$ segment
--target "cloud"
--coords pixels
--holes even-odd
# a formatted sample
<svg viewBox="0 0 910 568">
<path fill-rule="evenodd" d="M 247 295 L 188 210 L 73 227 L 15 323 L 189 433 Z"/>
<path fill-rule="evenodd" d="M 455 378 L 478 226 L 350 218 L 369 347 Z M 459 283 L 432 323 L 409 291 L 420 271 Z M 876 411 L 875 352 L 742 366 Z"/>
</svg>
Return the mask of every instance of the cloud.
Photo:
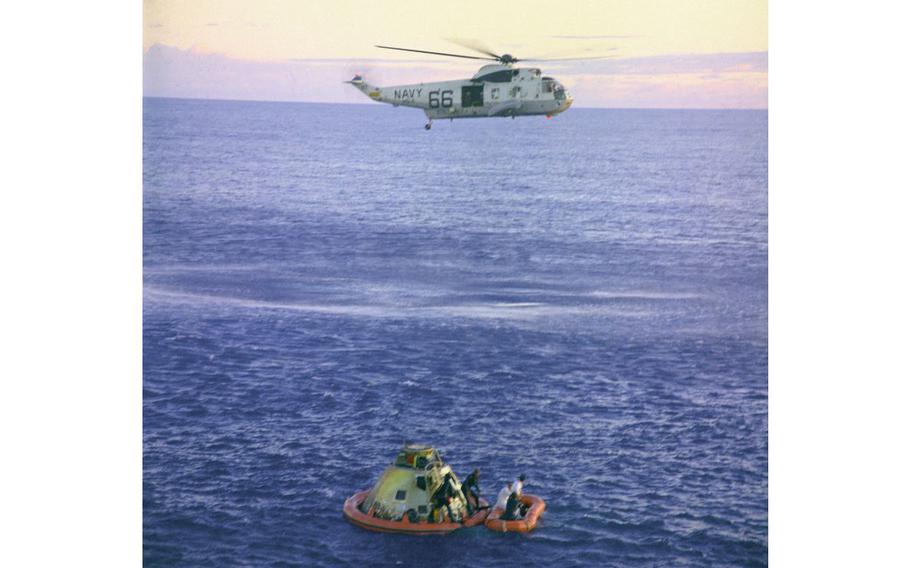
<svg viewBox="0 0 910 568">
<path fill-rule="evenodd" d="M 768 108 L 768 52 L 741 52 L 735 53 L 679 54 L 632 58 L 570 62 L 553 65 L 552 74 L 565 82 L 575 97 L 577 106 L 602 106 L 614 108 Z"/>
<path fill-rule="evenodd" d="M 627 75 L 599 75 L 566 77 L 565 81 L 576 100 L 576 105 L 580 107 L 637 108 L 701 108 L 724 109 L 747 108 L 768 108 L 767 73 L 728 73 L 713 75 L 692 74 L 652 75 L 635 74 Z"/>
<path fill-rule="evenodd" d="M 579 40 L 588 40 L 611 39 L 631 39 L 645 37 L 640 35 L 553 35 L 548 37 L 556 39 Z"/>
<path fill-rule="evenodd" d="M 615 75 L 625 74 L 650 75 L 665 75 L 699 73 L 760 72 L 768 73 L 768 52 L 739 52 L 735 53 L 677 54 L 632 58 L 622 58 L 573 62 L 560 62 L 552 64 L 564 73 Z"/>
<path fill-rule="evenodd" d="M 182 49 L 162 44 L 154 44 L 145 52 L 143 63 L 143 92 L 145 96 L 245 100 L 277 100 L 286 101 L 370 103 L 359 91 L 343 83 L 357 73 L 365 75 L 374 84 L 399 84 L 450 79 L 473 74 L 473 66 L 439 66 L 432 62 L 333 59 L 266 61 L 235 59 L 221 54 L 205 52 L 196 48 Z"/>
</svg>

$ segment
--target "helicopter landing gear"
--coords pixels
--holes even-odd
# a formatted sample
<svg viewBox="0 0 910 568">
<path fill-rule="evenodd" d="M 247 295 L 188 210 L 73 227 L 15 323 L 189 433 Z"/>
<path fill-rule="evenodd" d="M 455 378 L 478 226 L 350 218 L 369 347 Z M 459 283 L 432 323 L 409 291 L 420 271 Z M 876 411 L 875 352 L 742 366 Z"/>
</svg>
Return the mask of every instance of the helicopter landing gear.
<svg viewBox="0 0 910 568">
<path fill-rule="evenodd" d="M 424 130 L 430 130 L 432 126 L 432 120 L 428 120 L 428 121 L 424 128 L 426 129 Z"/>
</svg>

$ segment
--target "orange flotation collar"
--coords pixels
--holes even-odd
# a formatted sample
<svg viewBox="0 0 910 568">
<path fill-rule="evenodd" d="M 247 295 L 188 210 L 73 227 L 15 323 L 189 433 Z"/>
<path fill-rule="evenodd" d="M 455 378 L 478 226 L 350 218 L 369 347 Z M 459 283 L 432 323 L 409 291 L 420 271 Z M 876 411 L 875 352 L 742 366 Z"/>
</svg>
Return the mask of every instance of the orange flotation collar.
<svg viewBox="0 0 910 568">
<path fill-rule="evenodd" d="M 405 514 L 401 520 L 380 519 L 361 511 L 360 506 L 369 494 L 369 490 L 364 490 L 354 494 L 345 501 L 343 512 L 344 516 L 352 523 L 364 529 L 381 532 L 423 535 L 436 534 L 446 534 L 462 528 L 467 528 L 479 525 L 486 519 L 489 513 L 488 504 L 485 500 L 480 499 L 480 506 L 484 508 L 478 510 L 462 524 L 454 522 L 432 523 L 422 521 L 413 524 Z"/>
</svg>

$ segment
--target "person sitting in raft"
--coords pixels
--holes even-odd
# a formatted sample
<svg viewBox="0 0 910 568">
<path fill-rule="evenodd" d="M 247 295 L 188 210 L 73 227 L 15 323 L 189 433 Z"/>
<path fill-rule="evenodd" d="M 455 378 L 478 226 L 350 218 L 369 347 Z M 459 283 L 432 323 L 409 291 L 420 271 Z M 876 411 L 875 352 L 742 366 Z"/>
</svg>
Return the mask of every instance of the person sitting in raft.
<svg viewBox="0 0 910 568">
<path fill-rule="evenodd" d="M 509 496 L 506 504 L 505 511 L 499 518 L 506 521 L 520 519 L 522 515 L 520 508 L 520 496 L 517 491 L 513 491 Z"/>
<path fill-rule="evenodd" d="M 479 508 L 479 503 L 480 489 L 478 484 L 479 474 L 479 468 L 475 468 L 465 479 L 461 487 L 467 506 L 467 511 L 469 516 L 473 515 L 473 512 Z"/>
<path fill-rule="evenodd" d="M 523 488 L 526 477 L 524 473 L 523 473 L 518 476 L 518 480 L 513 483 L 513 490 L 518 493 L 518 496 L 521 497 L 523 490 Z M 520 511 L 520 515 L 523 516 L 527 511 L 527 507 L 523 503 L 519 502 Z"/>
<path fill-rule="evenodd" d="M 499 493 L 495 504 L 493 509 L 503 509 L 506 507 L 507 503 L 509 497 L 512 492 L 512 482 L 506 484 L 506 486 L 501 489 Z"/>
</svg>

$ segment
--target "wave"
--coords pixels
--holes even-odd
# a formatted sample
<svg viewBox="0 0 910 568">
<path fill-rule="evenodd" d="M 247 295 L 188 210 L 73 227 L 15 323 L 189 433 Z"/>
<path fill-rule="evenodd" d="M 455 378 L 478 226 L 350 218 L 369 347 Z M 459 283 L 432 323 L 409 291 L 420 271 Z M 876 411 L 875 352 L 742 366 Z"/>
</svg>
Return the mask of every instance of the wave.
<svg viewBox="0 0 910 568">
<path fill-rule="evenodd" d="M 417 305 L 372 304 L 358 303 L 322 303 L 262 300 L 223 295 L 171 290 L 147 285 L 144 290 L 146 300 L 199 305 L 224 305 L 244 309 L 259 309 L 286 310 L 370 318 L 451 317 L 486 319 L 525 319 L 547 317 L 592 315 L 601 316 L 639 318 L 654 315 L 652 310 L 638 308 L 585 304 L 553 304 L 541 302 L 475 302 Z"/>
</svg>

